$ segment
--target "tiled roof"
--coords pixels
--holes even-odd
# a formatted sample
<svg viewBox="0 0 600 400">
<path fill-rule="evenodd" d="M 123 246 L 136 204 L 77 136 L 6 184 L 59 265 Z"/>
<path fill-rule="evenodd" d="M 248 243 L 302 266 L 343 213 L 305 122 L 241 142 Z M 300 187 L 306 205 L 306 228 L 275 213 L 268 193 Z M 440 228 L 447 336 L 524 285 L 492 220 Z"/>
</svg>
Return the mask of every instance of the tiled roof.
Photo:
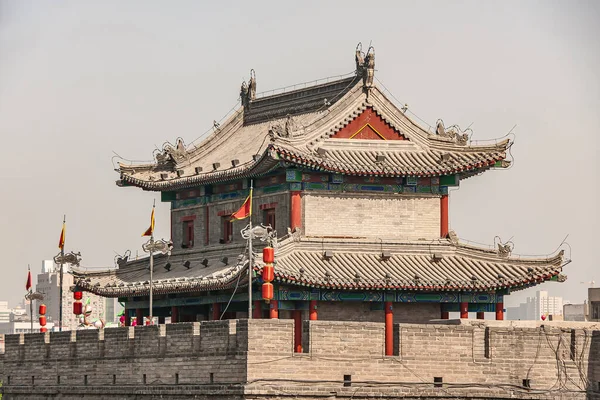
<svg viewBox="0 0 600 400">
<path fill-rule="evenodd" d="M 247 270 L 247 257 L 239 257 L 244 250 L 238 246 L 214 247 L 204 251 L 188 251 L 171 257 L 161 256 L 154 256 L 153 290 L 154 294 L 197 292 L 232 288 L 237 284 L 241 286 L 248 284 L 247 274 L 239 274 Z M 88 272 L 83 269 L 74 268 L 73 272 L 75 285 L 81 289 L 104 297 L 141 296 L 149 295 L 149 258 L 135 260 L 120 268 L 101 271 Z M 170 263 L 170 270 L 165 269 L 166 263 Z M 206 265 L 202 264 L 204 259 L 207 259 Z M 187 261 L 189 268 L 184 265 Z"/>
<path fill-rule="evenodd" d="M 288 237 L 279 244 L 276 253 L 275 275 L 277 281 L 293 285 L 343 290 L 362 290 L 485 291 L 509 288 L 516 290 L 554 279 L 562 280 L 561 270 L 565 263 L 562 251 L 552 256 L 537 258 L 505 257 L 494 251 L 461 244 L 455 244 L 446 239 L 430 242 L 419 241 L 405 242 L 376 242 L 359 239 L 303 238 Z M 244 251 L 240 246 L 229 246 L 225 252 L 214 245 L 210 250 L 193 252 L 168 258 L 163 256 L 155 258 L 153 282 L 155 293 L 200 292 L 230 288 L 247 284 L 247 258 L 236 256 Z M 74 269 L 75 283 L 79 288 L 106 297 L 131 296 L 143 296 L 149 294 L 149 259 L 132 261 L 121 269 L 98 272 L 88 272 Z M 257 255 L 254 268 L 259 271 L 262 267 L 262 260 Z M 228 265 L 222 262 L 223 254 L 228 254 Z M 167 271 L 164 267 L 168 260 L 171 264 L 171 270 Z M 208 259 L 207 268 L 201 263 L 204 258 Z M 184 261 L 190 261 L 188 270 L 184 265 Z M 325 257 L 325 251 L 330 251 L 330 257 Z"/>
<path fill-rule="evenodd" d="M 325 104 L 333 104 L 346 94 L 360 79 L 355 75 L 350 77 L 308 87 L 283 93 L 264 97 L 255 100 L 250 103 L 249 108 L 244 114 L 244 124 L 252 124 L 280 119 L 290 116 L 314 112 L 326 108 Z"/>
<path fill-rule="evenodd" d="M 391 102 L 376 86 L 365 91 L 360 81 L 345 79 L 327 84 L 322 94 L 314 87 L 282 95 L 271 96 L 252 102 L 249 110 L 240 109 L 199 145 L 183 148 L 170 159 L 169 148 L 162 153 L 163 162 L 139 165 L 120 163 L 120 184 L 138 186 L 147 190 L 166 191 L 262 175 L 277 167 L 280 160 L 312 169 L 352 175 L 409 176 L 437 176 L 457 173 L 463 178 L 476 174 L 492 167 L 506 167 L 511 163 L 505 159 L 511 143 L 507 138 L 488 145 L 473 145 L 437 135 L 419 126 Z M 373 111 L 387 124 L 408 140 L 357 140 L 332 138 L 337 133 L 368 108 Z M 315 110 L 316 104 L 299 108 L 302 113 L 290 118 L 284 112 L 289 104 L 287 97 L 302 99 L 301 93 L 316 93 L 314 99 L 328 96 L 339 100 Z M 331 89 L 343 87 L 335 98 L 330 94 Z M 257 118 L 248 123 L 248 113 L 256 113 Z M 377 156 L 385 156 L 385 161 L 377 160 Z M 272 119 L 266 119 L 260 115 L 271 115 Z"/>
<path fill-rule="evenodd" d="M 350 290 L 369 289 L 388 289 L 442 291 L 490 290 L 508 288 L 515 290 L 531 286 L 558 277 L 564 264 L 563 251 L 551 256 L 538 258 L 504 257 L 494 251 L 461 244 L 456 245 L 446 239 L 433 242 L 372 242 L 348 239 L 338 240 L 304 238 L 296 242 L 290 242 L 280 248 L 276 256 L 275 274 L 276 280 L 297 285 Z M 330 251 L 329 257 L 325 257 L 325 250 Z"/>
</svg>

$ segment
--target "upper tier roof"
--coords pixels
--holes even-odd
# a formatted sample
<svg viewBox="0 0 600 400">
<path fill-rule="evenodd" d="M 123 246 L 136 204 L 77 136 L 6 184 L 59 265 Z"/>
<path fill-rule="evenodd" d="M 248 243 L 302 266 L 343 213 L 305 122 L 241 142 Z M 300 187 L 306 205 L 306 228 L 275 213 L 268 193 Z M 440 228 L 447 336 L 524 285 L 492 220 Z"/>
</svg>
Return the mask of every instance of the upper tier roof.
<svg viewBox="0 0 600 400">
<path fill-rule="evenodd" d="M 289 165 L 347 175 L 408 176 L 436 176 L 458 174 L 464 178 L 494 167 L 507 167 L 507 150 L 512 143 L 507 139 L 487 145 L 473 145 L 468 142 L 468 136 L 459 131 L 438 127 L 434 133 L 418 125 L 401 109 L 395 106 L 376 85 L 366 83 L 357 75 L 331 82 L 247 101 L 200 144 L 186 147 L 181 140 L 175 146 L 167 145 L 156 156 L 156 162 L 148 164 L 131 164 L 119 163 L 120 184 L 137 186 L 146 190 L 167 191 L 243 178 L 260 176 L 277 167 L 284 161 Z"/>
<path fill-rule="evenodd" d="M 354 239 L 308 238 L 293 234 L 282 240 L 276 248 L 275 281 L 298 286 L 344 290 L 410 290 L 443 292 L 452 291 L 486 291 L 504 289 L 518 290 L 553 279 L 562 280 L 566 278 L 561 274 L 565 261 L 562 251 L 547 257 L 526 258 L 512 256 L 499 250 L 484 249 L 459 243 L 455 240 L 441 239 L 433 242 L 413 241 L 389 241 L 385 242 Z M 239 254 L 244 251 L 242 245 L 215 246 L 167 258 L 163 256 L 155 258 L 153 282 L 154 293 L 199 292 L 230 288 L 247 284 L 247 257 Z M 149 294 L 149 258 L 133 261 L 120 269 L 94 272 L 74 269 L 75 283 L 81 289 L 106 297 L 131 296 L 144 296 Z M 263 267 L 261 258 L 257 254 L 254 269 L 259 270 Z M 331 257 L 324 257 L 324 250 L 332 251 Z M 228 265 L 223 262 L 223 253 L 228 256 Z M 169 272 L 164 267 L 168 261 L 171 265 Z M 188 268 L 184 266 L 185 261 L 189 261 Z"/>
</svg>

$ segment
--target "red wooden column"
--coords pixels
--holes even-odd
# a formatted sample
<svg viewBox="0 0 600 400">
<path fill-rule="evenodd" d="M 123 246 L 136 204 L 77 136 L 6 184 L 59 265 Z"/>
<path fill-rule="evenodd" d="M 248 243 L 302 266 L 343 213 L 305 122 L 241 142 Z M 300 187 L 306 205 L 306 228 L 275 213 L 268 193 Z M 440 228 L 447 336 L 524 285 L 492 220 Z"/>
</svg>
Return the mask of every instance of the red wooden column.
<svg viewBox="0 0 600 400">
<path fill-rule="evenodd" d="M 220 318 L 220 303 L 213 303 L 212 308 L 212 320 L 219 320 Z"/>
<path fill-rule="evenodd" d="M 301 198 L 301 191 L 293 191 L 289 193 L 291 194 L 290 203 L 290 227 L 293 232 L 296 228 L 301 228 L 302 207 Z"/>
<path fill-rule="evenodd" d="M 441 210 L 440 221 L 440 237 L 445 238 L 448 234 L 449 228 L 449 224 L 448 195 L 442 195 L 441 197 L 440 212 Z"/>
<path fill-rule="evenodd" d="M 385 302 L 385 356 L 393 356 L 393 313 L 392 302 Z"/>
<path fill-rule="evenodd" d="M 130 309 L 126 308 L 124 310 L 124 315 L 125 319 L 124 324 L 126 326 L 131 326 L 131 319 L 130 315 L 129 310 Z"/>
<path fill-rule="evenodd" d="M 171 309 L 171 323 L 175 323 L 179 322 L 179 310 L 177 306 L 172 306 Z"/>
<path fill-rule="evenodd" d="M 477 312 L 476 317 L 476 319 L 480 320 L 484 320 L 485 318 L 485 313 L 483 312 Z"/>
<path fill-rule="evenodd" d="M 209 223 L 209 207 L 210 206 L 206 205 L 205 212 L 205 245 L 209 245 L 210 240 L 209 229 L 210 224 Z"/>
<path fill-rule="evenodd" d="M 291 313 L 294 320 L 294 352 L 298 353 L 302 353 L 302 310 L 295 310 Z"/>
<path fill-rule="evenodd" d="M 317 320 L 318 318 L 317 305 L 317 301 L 315 300 L 311 300 L 309 303 L 309 320 Z"/>
<path fill-rule="evenodd" d="M 503 303 L 496 303 L 496 320 L 503 320 L 504 318 L 503 307 Z"/>
<path fill-rule="evenodd" d="M 136 310 L 136 325 L 139 326 L 143 326 L 143 321 L 144 317 L 143 313 L 143 309 L 139 308 L 137 309 Z"/>
<path fill-rule="evenodd" d="M 255 319 L 261 319 L 262 317 L 262 302 L 259 300 L 255 300 L 254 303 L 253 312 L 253 316 L 251 316 Z"/>
<path fill-rule="evenodd" d="M 460 305 L 460 318 L 463 319 L 468 319 L 468 303 L 466 302 L 461 302 Z"/>
</svg>

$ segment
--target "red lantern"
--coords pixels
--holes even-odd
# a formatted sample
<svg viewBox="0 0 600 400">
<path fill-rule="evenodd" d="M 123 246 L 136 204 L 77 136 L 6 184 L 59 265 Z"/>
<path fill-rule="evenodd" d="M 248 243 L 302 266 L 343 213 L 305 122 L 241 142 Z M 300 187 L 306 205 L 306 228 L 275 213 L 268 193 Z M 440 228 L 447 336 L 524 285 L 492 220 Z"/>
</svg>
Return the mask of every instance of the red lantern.
<svg viewBox="0 0 600 400">
<path fill-rule="evenodd" d="M 41 327 L 42 325 L 42 327 L 46 325 L 47 319 L 46 321 L 46 316 L 40 316 L 39 319 L 39 323 Z"/>
<path fill-rule="evenodd" d="M 81 315 L 83 312 L 83 310 L 82 303 L 77 301 L 73 303 L 73 314 L 77 315 Z"/>
<path fill-rule="evenodd" d="M 262 286 L 262 295 L 263 299 L 268 301 L 269 300 L 273 299 L 274 289 L 272 284 L 270 283 L 264 283 Z"/>
<path fill-rule="evenodd" d="M 82 293 L 81 291 L 78 291 L 74 292 L 74 299 L 77 300 L 81 300 L 82 298 Z"/>
<path fill-rule="evenodd" d="M 273 265 L 268 264 L 263 267 L 262 272 L 262 276 L 263 280 L 267 283 L 273 281 L 274 279 L 274 269 Z"/>
<path fill-rule="evenodd" d="M 267 247 L 263 248 L 263 259 L 264 263 L 273 263 L 274 261 L 274 248 L 270 247 Z"/>
<path fill-rule="evenodd" d="M 47 308 L 45 304 L 40 304 L 39 309 L 39 313 L 40 315 L 44 315 L 46 314 Z"/>
<path fill-rule="evenodd" d="M 40 330 L 41 333 L 47 332 L 47 328 L 45 327 L 41 327 Z"/>
</svg>

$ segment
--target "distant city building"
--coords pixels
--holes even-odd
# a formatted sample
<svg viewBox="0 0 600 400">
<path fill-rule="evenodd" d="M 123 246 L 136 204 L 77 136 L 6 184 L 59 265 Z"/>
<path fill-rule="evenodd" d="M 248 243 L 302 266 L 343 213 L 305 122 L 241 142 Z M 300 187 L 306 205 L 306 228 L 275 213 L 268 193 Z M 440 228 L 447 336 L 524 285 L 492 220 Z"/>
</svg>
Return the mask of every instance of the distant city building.
<svg viewBox="0 0 600 400">
<path fill-rule="evenodd" d="M 589 316 L 589 321 L 593 321 L 596 322 L 600 321 L 600 288 L 588 288 L 588 294 Z"/>
<path fill-rule="evenodd" d="M 40 328 L 39 321 L 34 321 L 33 326 L 33 332 L 31 329 L 31 320 L 13 320 L 5 323 L 0 323 L 0 334 L 7 334 L 30 333 L 36 333 L 40 332 Z M 45 327 L 49 330 L 52 330 L 54 325 L 53 323 L 47 323 Z"/>
<path fill-rule="evenodd" d="M 9 322 L 10 318 L 10 315 L 11 311 L 8 306 L 8 301 L 0 301 L 0 323 Z"/>
<path fill-rule="evenodd" d="M 542 316 L 551 320 L 562 319 L 563 309 L 563 301 L 562 297 L 554 297 L 548 296 L 548 291 L 537 291 L 535 297 L 528 297 L 525 303 L 521 303 L 518 307 L 507 307 L 507 320 L 538 320 L 542 319 Z"/>
<path fill-rule="evenodd" d="M 37 316 L 37 311 L 39 304 L 44 303 L 47 307 L 47 317 L 48 321 L 53 323 L 58 329 L 59 315 L 59 302 L 60 294 L 59 275 L 60 267 L 48 260 L 42 261 L 42 273 L 37 275 L 36 291 L 42 294 L 44 297 L 43 301 L 36 301 L 34 308 L 34 316 Z M 65 264 L 63 276 L 63 291 L 62 295 L 63 303 L 63 330 L 69 330 L 76 329 L 79 324 L 78 317 L 73 314 L 73 294 L 70 290 L 74 283 L 73 276 L 69 273 L 68 266 Z M 105 318 L 105 299 L 87 292 L 83 299 L 84 305 L 89 297 L 92 310 L 92 320 Z"/>
<path fill-rule="evenodd" d="M 563 307 L 563 315 L 565 321 L 587 321 L 588 311 L 588 306 L 587 301 L 582 304 L 565 304 Z"/>
</svg>

